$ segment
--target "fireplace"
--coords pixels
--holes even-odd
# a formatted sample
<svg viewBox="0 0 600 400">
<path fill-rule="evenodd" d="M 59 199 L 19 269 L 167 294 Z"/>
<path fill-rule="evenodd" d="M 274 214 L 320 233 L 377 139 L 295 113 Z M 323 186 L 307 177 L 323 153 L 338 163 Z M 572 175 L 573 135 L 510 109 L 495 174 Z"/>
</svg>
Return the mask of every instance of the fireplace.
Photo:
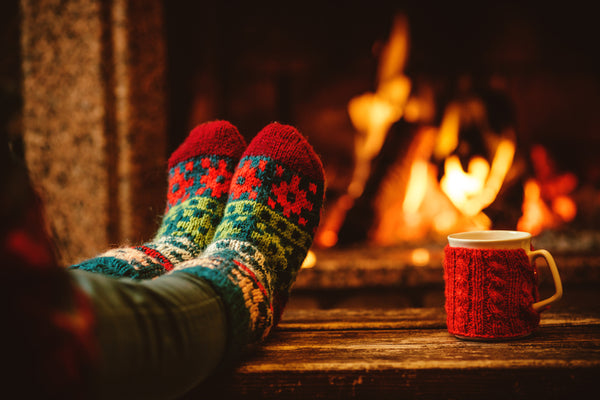
<svg viewBox="0 0 600 400">
<path fill-rule="evenodd" d="M 266 4 L 184 5 L 165 3 L 170 87 L 170 149 L 175 147 L 194 123 L 220 116 L 240 125 L 248 139 L 270 119 L 298 125 L 322 155 L 327 171 L 329 189 L 323 229 L 316 243 L 324 247 L 367 240 L 386 245 L 410 239 L 401 230 L 419 231 L 418 240 L 460 229 L 487 228 L 527 229 L 537 235 L 544 230 L 571 225 L 591 229 L 598 220 L 597 196 L 592 188 L 598 188 L 599 166 L 594 153 L 600 122 L 594 111 L 599 102 L 598 57 L 587 50 L 593 46 L 593 24 L 586 12 L 518 5 L 457 7 L 451 4 L 424 9 L 420 4 L 385 2 L 369 5 L 324 5 L 310 1 L 297 5 Z M 436 188 L 428 190 L 426 180 L 435 180 Z M 437 203 L 449 200 L 448 210 Z M 456 189 L 462 184 L 471 188 Z"/>
<path fill-rule="evenodd" d="M 594 22 L 586 11 L 523 4 L 485 5 L 438 5 L 427 7 L 415 2 L 382 2 L 339 5 L 310 1 L 292 5 L 269 1 L 263 5 L 241 3 L 185 6 L 173 2 L 165 4 L 169 63 L 171 127 L 170 148 L 174 148 L 193 124 L 219 116 L 235 122 L 249 138 L 271 119 L 299 126 L 323 157 L 328 181 L 327 202 L 312 254 L 298 279 L 297 292 L 311 293 L 326 288 L 317 296 L 322 307 L 362 301 L 351 295 L 360 289 L 363 301 L 385 303 L 402 287 L 409 295 L 388 304 L 440 304 L 440 254 L 448 232 L 476 229 L 519 229 L 533 232 L 537 244 L 566 254 L 597 255 L 598 248 L 597 226 L 600 221 L 600 166 L 594 153 L 600 139 L 598 55 L 594 54 Z M 573 272 L 581 284 L 588 273 Z M 578 263 L 565 259 L 569 269 Z"/>
<path fill-rule="evenodd" d="M 154 108 L 135 117 L 148 122 L 165 103 L 167 125 L 140 124 L 146 131 L 152 125 L 166 143 L 165 155 L 171 153 L 195 124 L 218 117 L 236 124 L 248 140 L 272 119 L 298 126 L 322 156 L 329 188 L 321 227 L 315 242 L 312 269 L 309 262 L 298 278 L 297 291 L 308 303 L 318 297 L 322 306 L 335 306 L 340 298 L 357 303 L 354 293 L 382 304 L 402 290 L 410 298 L 397 301 L 405 305 L 438 304 L 441 296 L 440 253 L 448 232 L 471 229 L 524 229 L 536 233 L 535 245 L 563 253 L 564 276 L 577 284 L 599 281 L 600 164 L 595 153 L 600 141 L 600 80 L 593 12 L 524 4 L 425 5 L 415 2 L 382 1 L 371 4 L 336 4 L 310 0 L 295 4 L 269 1 L 259 4 L 244 2 L 152 2 L 154 11 L 164 22 L 162 32 L 155 25 L 130 32 L 163 33 L 166 92 L 150 83 L 139 87 L 154 94 Z M 107 195 L 107 221 L 128 215 L 129 199 L 113 201 L 110 193 L 122 195 L 116 178 L 110 180 L 115 189 Z M 134 189 L 132 199 L 150 215 L 156 215 L 161 204 L 148 207 Z M 116 241 L 122 228 L 108 223 L 109 235 L 99 235 L 97 240 Z M 120 130 L 119 119 L 108 111 L 103 124 Z M 101 6 L 99 11 L 101 23 L 115 16 Z M 107 160 L 108 169 L 121 169 L 116 155 Z M 118 60 L 118 46 L 101 54 Z M 157 161 L 149 173 L 155 181 L 159 175 Z M 132 16 L 126 23 L 155 20 Z M 128 1 L 114 1 L 126 13 Z M 120 76 L 104 72 L 110 81 Z M 115 150 L 120 142 L 107 142 Z"/>
</svg>

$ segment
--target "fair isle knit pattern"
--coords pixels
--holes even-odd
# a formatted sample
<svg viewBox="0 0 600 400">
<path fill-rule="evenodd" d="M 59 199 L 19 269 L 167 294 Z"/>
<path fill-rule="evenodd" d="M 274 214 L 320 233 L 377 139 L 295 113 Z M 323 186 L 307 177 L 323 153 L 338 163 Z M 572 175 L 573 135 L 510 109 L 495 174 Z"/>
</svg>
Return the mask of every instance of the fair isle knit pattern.
<svg viewBox="0 0 600 400">
<path fill-rule="evenodd" d="M 178 265 L 175 271 L 188 273 L 204 278 L 209 281 L 222 298 L 228 311 L 231 324 L 231 343 L 234 349 L 261 341 L 278 321 L 289 296 L 291 287 L 311 245 L 319 222 L 324 193 L 324 176 L 322 164 L 310 145 L 295 129 L 289 126 L 273 123 L 264 128 L 252 141 L 239 163 L 232 180 L 229 196 L 222 220 L 216 230 L 213 241 L 206 249 L 201 258 Z"/>
<path fill-rule="evenodd" d="M 160 227 L 154 239 L 140 246 L 113 249 L 94 258 L 72 267 L 117 277 L 127 277 L 135 279 L 152 279 L 173 269 L 175 265 L 198 256 L 212 239 L 223 214 L 229 188 L 235 167 L 246 145 L 242 137 L 234 126 L 224 121 L 214 121 L 197 126 L 183 143 L 172 155 L 169 160 L 168 188 L 166 210 Z"/>
</svg>

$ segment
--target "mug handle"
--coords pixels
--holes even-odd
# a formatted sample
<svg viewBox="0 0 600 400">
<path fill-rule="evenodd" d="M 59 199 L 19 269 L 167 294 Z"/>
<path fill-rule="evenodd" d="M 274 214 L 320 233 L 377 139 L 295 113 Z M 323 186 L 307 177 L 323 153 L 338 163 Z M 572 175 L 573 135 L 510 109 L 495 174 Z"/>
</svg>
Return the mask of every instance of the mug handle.
<svg viewBox="0 0 600 400">
<path fill-rule="evenodd" d="M 537 311 L 560 299 L 563 293 L 562 283 L 560 277 L 556 264 L 551 254 L 546 250 L 540 250 L 530 251 L 528 255 L 532 263 L 537 257 L 543 257 L 546 261 L 551 271 L 554 282 L 556 293 L 548 298 L 532 304 L 533 309 Z"/>
</svg>

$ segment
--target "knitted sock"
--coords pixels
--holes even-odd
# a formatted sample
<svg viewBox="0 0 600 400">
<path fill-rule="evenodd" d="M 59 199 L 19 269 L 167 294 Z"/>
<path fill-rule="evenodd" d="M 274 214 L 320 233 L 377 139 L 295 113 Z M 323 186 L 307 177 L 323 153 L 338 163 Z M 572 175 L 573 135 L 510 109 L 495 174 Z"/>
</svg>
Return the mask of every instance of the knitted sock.
<svg viewBox="0 0 600 400">
<path fill-rule="evenodd" d="M 202 124 L 193 129 L 187 138 L 169 158 L 167 205 L 161 226 L 153 240 L 139 246 L 114 249 L 72 267 L 117 277 L 127 277 L 135 279 L 144 279 L 153 278 L 173 269 L 177 263 L 197 257 L 212 239 L 216 228 L 222 217 L 234 169 L 246 145 L 244 139 L 233 125 L 224 121 L 215 121 Z"/>
<path fill-rule="evenodd" d="M 279 319 L 298 271 L 311 245 L 319 221 L 324 192 L 324 174 L 321 162 L 310 145 L 297 130 L 290 126 L 273 123 L 264 128 L 252 141 L 242 156 L 234 175 L 223 219 L 218 227 L 213 241 L 200 258 L 178 265 L 174 271 L 192 274 L 208 280 L 223 300 L 229 314 L 230 334 L 230 354 L 234 354 L 243 346 L 261 341 Z"/>
</svg>

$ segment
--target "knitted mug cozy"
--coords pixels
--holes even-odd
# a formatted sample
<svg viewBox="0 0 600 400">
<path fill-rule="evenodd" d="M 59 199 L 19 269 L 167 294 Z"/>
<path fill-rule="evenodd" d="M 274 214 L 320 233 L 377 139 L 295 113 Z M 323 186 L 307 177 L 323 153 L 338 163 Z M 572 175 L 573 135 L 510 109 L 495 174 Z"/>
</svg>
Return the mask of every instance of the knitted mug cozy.
<svg viewBox="0 0 600 400">
<path fill-rule="evenodd" d="M 505 339 L 521 337 L 530 334 L 539 326 L 540 314 L 531 307 L 539 298 L 537 287 L 537 271 L 524 249 L 476 249 L 446 246 L 444 252 L 444 272 L 447 321 L 448 331 L 452 334 L 461 337 L 477 339 Z"/>
</svg>

